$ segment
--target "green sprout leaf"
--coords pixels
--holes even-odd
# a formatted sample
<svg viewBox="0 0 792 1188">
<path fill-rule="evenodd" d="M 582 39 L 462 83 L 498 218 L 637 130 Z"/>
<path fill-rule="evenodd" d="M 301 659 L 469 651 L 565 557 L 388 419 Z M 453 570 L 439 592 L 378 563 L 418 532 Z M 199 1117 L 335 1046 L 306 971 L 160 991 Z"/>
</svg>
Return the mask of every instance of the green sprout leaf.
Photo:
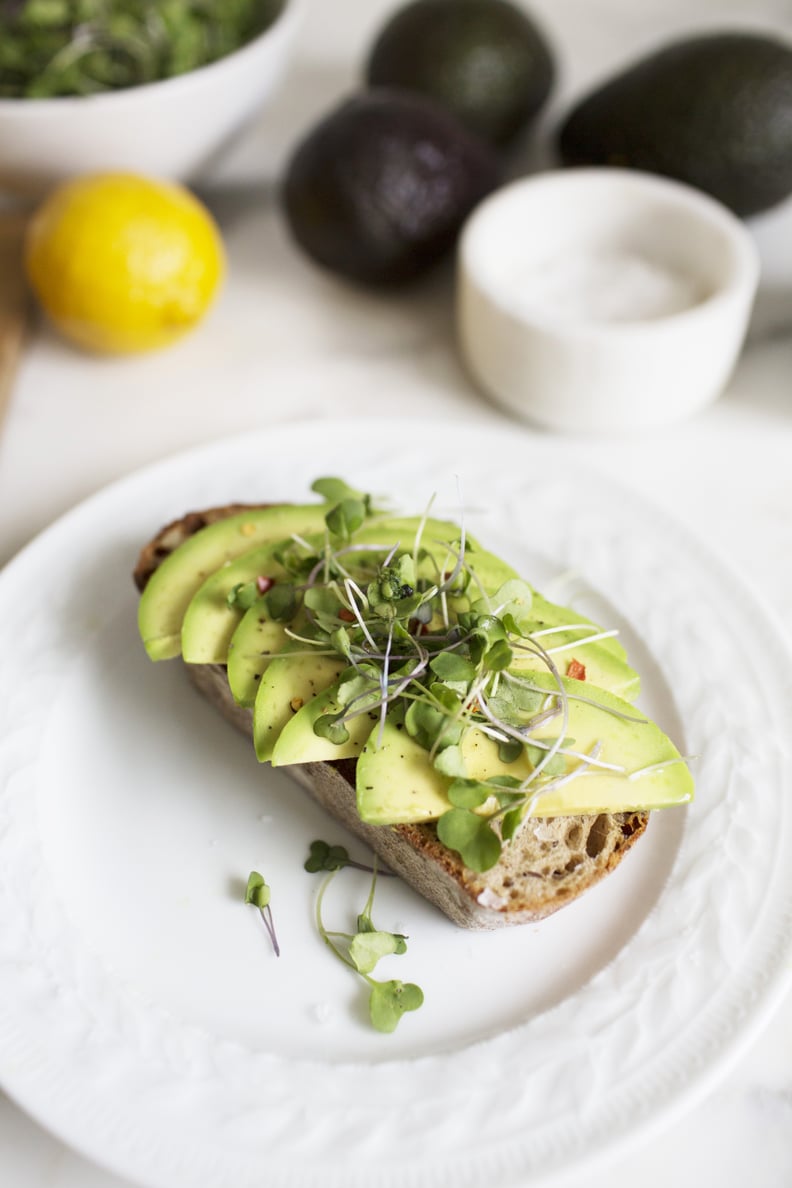
<svg viewBox="0 0 792 1188">
<path fill-rule="evenodd" d="M 424 1002 L 423 992 L 418 985 L 394 980 L 384 982 L 372 982 L 369 1007 L 371 1021 L 376 1030 L 385 1033 L 393 1033 L 405 1012 L 418 1010 Z"/>
<path fill-rule="evenodd" d="M 502 621 L 510 620 L 509 627 L 517 633 L 521 634 L 525 633 L 525 626 L 529 621 L 530 612 L 533 599 L 533 590 L 529 584 L 520 579 L 510 579 L 500 587 L 492 597 L 492 604 L 498 608 L 498 614 Z"/>
<path fill-rule="evenodd" d="M 407 949 L 406 938 L 400 934 L 366 929 L 355 935 L 349 947 L 349 955 L 355 966 L 360 973 L 367 974 L 372 972 L 380 959 L 388 955 L 403 954 Z"/>
<path fill-rule="evenodd" d="M 434 747 L 456 745 L 462 736 L 463 728 L 462 723 L 449 718 L 450 706 L 442 708 L 422 701 L 413 701 L 405 713 L 405 724 L 408 734 L 425 749 L 430 750 Z M 458 710 L 460 704 L 453 692 L 440 686 L 444 696 L 448 694 L 454 699 L 455 706 Z M 432 686 L 433 694 L 438 686 Z"/>
<path fill-rule="evenodd" d="M 430 661 L 430 669 L 443 681 L 462 682 L 469 683 L 476 677 L 476 669 L 469 661 L 459 654 L 451 652 L 441 652 Z"/>
<path fill-rule="evenodd" d="M 376 693 L 378 697 L 380 686 L 377 672 L 373 666 L 363 664 L 358 669 L 350 668 L 339 679 L 336 701 L 340 708 L 346 708 L 355 698 L 365 698 L 365 695 Z"/>
<path fill-rule="evenodd" d="M 502 836 L 505 841 L 511 841 L 514 837 L 523 820 L 526 806 L 523 804 L 507 811 L 503 816 L 501 820 L 501 832 Z"/>
<path fill-rule="evenodd" d="M 501 841 L 491 827 L 486 819 L 466 809 L 454 808 L 444 813 L 438 820 L 437 829 L 439 840 L 449 848 L 459 853 L 465 865 L 471 870 L 482 873 L 492 868 L 498 862 L 501 852 Z"/>
<path fill-rule="evenodd" d="M 341 745 L 350 739 L 349 733 L 342 720 L 343 713 L 325 713 L 319 715 L 313 725 L 313 731 L 319 737 L 325 738 L 335 745 Z"/>
<path fill-rule="evenodd" d="M 256 871 L 252 871 L 249 876 L 246 889 L 244 903 L 251 904 L 256 907 L 262 909 L 270 903 L 271 891 L 260 873 Z"/>
<path fill-rule="evenodd" d="M 247 883 L 244 902 L 253 906 L 258 909 L 270 939 L 276 957 L 280 957 L 280 949 L 275 929 L 271 906 L 270 907 L 271 891 L 260 872 L 252 871 L 249 876 Z"/>
<path fill-rule="evenodd" d="M 243 610 L 249 610 L 260 597 L 257 582 L 254 580 L 246 583 L 237 583 L 229 592 L 226 600 L 229 608 Z"/>
<path fill-rule="evenodd" d="M 465 778 L 467 774 L 467 769 L 465 764 L 461 747 L 457 745 L 450 745 L 438 751 L 433 762 L 435 769 L 447 776 L 454 778 Z"/>
<path fill-rule="evenodd" d="M 336 477 L 320 477 L 312 484 L 310 489 L 321 496 L 327 503 L 336 504 L 348 499 L 365 502 L 369 497 L 348 485 L 343 479 Z"/>
<path fill-rule="evenodd" d="M 498 672 L 508 668 L 513 662 L 514 657 L 513 650 L 505 640 L 498 640 L 484 653 L 483 660 L 485 666 L 489 671 Z"/>
<path fill-rule="evenodd" d="M 365 520 L 366 510 L 365 504 L 357 498 L 345 498 L 328 511 L 325 517 L 327 527 L 331 534 L 344 542 L 348 542 Z"/>
<path fill-rule="evenodd" d="M 285 582 L 277 582 L 263 596 L 263 603 L 269 618 L 276 622 L 290 622 L 295 616 L 298 606 L 298 599 L 296 590 L 293 584 Z"/>
<path fill-rule="evenodd" d="M 304 869 L 312 874 L 324 871 L 335 871 L 350 863 L 348 851 L 343 846 L 332 846 L 322 840 L 315 840 L 310 845 L 309 857 L 304 864 Z"/>
<path fill-rule="evenodd" d="M 453 806 L 458 808 L 471 810 L 482 806 L 493 794 L 493 789 L 486 784 L 476 780 L 466 779 L 455 779 L 448 789 L 448 797 Z"/>
<path fill-rule="evenodd" d="M 512 763 L 519 759 L 523 754 L 525 750 L 524 745 L 515 739 L 509 739 L 506 741 L 498 741 L 498 756 L 500 761 L 506 764 Z"/>
</svg>

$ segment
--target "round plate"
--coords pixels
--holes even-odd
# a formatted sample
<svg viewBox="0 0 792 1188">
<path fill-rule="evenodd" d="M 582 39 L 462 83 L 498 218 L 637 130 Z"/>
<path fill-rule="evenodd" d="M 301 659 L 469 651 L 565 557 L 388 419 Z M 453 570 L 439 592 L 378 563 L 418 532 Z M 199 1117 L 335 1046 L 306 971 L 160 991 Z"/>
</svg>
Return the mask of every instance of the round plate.
<svg viewBox="0 0 792 1188">
<path fill-rule="evenodd" d="M 740 580 L 675 522 L 598 475 L 564 471 L 563 447 L 521 432 L 394 421 L 290 426 L 217 444 L 149 468 L 90 499 L 35 540 L 0 576 L 0 1062 L 4 1088 L 43 1123 L 86 1155 L 151 1188 L 448 1186 L 545 1180 L 631 1140 L 702 1093 L 778 1001 L 786 987 L 792 950 L 792 782 L 783 744 L 790 719 L 790 658 L 778 625 Z M 194 693 L 178 663 L 149 663 L 137 638 L 131 573 L 139 547 L 165 522 L 190 510 L 233 501 L 305 500 L 314 477 L 335 473 L 408 511 L 463 512 L 470 530 L 532 580 L 600 621 L 617 626 L 644 681 L 641 703 L 694 759 L 698 795 L 690 808 L 654 813 L 646 836 L 612 876 L 543 924 L 479 935 L 458 930 L 397 880 L 380 879 L 374 913 L 378 926 L 410 934 L 408 953 L 382 963 L 383 975 L 421 983 L 426 1003 L 387 1037 L 367 1026 L 365 985 L 332 957 L 315 932 L 312 912 L 318 880 L 301 868 L 312 838 L 350 843 L 283 772 L 257 766 L 250 747 Z M 367 876 L 344 870 L 329 891 L 324 911 L 331 927 L 346 929 L 367 898 Z M 266 876 L 283 955 L 276 959 L 257 914 L 241 902 L 251 868 Z"/>
</svg>

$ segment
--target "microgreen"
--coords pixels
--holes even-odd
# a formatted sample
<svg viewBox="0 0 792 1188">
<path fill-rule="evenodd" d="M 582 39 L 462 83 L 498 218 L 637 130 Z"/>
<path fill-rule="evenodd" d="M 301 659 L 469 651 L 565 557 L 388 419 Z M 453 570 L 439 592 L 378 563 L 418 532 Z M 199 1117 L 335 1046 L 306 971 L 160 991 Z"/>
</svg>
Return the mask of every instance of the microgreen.
<svg viewBox="0 0 792 1188">
<path fill-rule="evenodd" d="M 361 500 L 354 498 L 347 498 L 342 500 L 328 511 L 325 516 L 325 522 L 331 535 L 346 543 L 350 541 L 355 531 L 361 527 L 366 515 L 365 505 Z"/>
<path fill-rule="evenodd" d="M 258 909 L 271 941 L 275 955 L 280 957 L 280 948 L 275 929 L 270 902 L 271 898 L 271 890 L 260 873 L 256 871 L 252 871 L 249 876 L 246 888 L 244 903 L 250 904 Z"/>
<path fill-rule="evenodd" d="M 497 863 L 501 854 L 501 840 L 492 828 L 487 819 L 467 809 L 454 808 L 447 811 L 439 818 L 437 829 L 439 840 L 450 849 L 457 851 L 468 868 L 477 872 L 485 872 Z"/>
<path fill-rule="evenodd" d="M 338 845 L 332 845 L 322 840 L 315 840 L 310 844 L 309 855 L 304 864 L 304 869 L 310 873 L 326 872 L 333 871 L 348 867 L 370 873 L 374 873 L 374 867 L 352 859 L 345 847 Z M 388 871 L 378 868 L 379 875 L 389 875 Z"/>
<path fill-rule="evenodd" d="M 243 45 L 269 25 L 282 7 L 282 0 L 163 0 L 155 5 L 148 0 L 5 0 L 2 6 L 2 38 L 0 42 L 0 98 L 36 98 L 86 94 L 130 87 L 178 75 L 219 59 Z"/>
<path fill-rule="evenodd" d="M 336 504 L 344 500 L 350 499 L 362 502 L 368 514 L 370 508 L 371 496 L 353 488 L 342 479 L 337 477 L 320 477 L 313 482 L 310 489 L 321 496 L 327 503 Z"/>
<path fill-rule="evenodd" d="M 245 611 L 251 608 L 261 596 L 255 579 L 245 583 L 236 583 L 228 593 L 226 600 L 229 608 Z"/>
<path fill-rule="evenodd" d="M 417 1010 L 424 1002 L 423 992 L 417 985 L 396 980 L 379 981 L 371 976 L 379 961 L 386 957 L 402 955 L 407 951 L 407 936 L 378 929 L 372 919 L 373 903 L 377 880 L 377 869 L 373 869 L 368 898 L 357 918 L 355 932 L 330 931 L 325 925 L 322 912 L 325 895 L 330 885 L 343 865 L 357 865 L 346 860 L 331 867 L 324 865 L 331 861 L 332 850 L 337 850 L 346 855 L 342 847 L 328 847 L 325 843 L 313 842 L 306 870 L 327 872 L 317 895 L 315 916 L 319 935 L 337 959 L 363 979 L 367 985 L 369 993 L 369 1016 L 374 1028 L 382 1033 L 392 1033 L 405 1012 Z"/>
<path fill-rule="evenodd" d="M 327 502 L 325 535 L 308 540 L 295 536 L 277 550 L 277 559 L 288 575 L 259 596 L 269 616 L 283 618 L 290 649 L 298 641 L 301 653 L 339 656 L 347 665 L 312 723 L 315 734 L 340 747 L 350 739 L 350 722 L 367 714 L 376 723 L 369 746 L 381 746 L 387 722 L 399 727 L 425 751 L 438 776 L 449 783 L 451 808 L 439 821 L 440 839 L 477 871 L 494 864 L 544 791 L 596 769 L 627 775 L 618 765 L 605 763 L 594 753 L 580 753 L 567 735 L 571 700 L 601 704 L 586 695 L 585 682 L 565 683 L 553 657 L 553 641 L 531 615 L 536 600 L 532 587 L 521 579 L 508 579 L 494 591 L 484 588 L 463 523 L 458 540 L 430 540 L 429 508 L 408 543 L 361 541 L 356 535 L 370 509 L 370 499 L 338 478 L 322 478 L 313 487 Z M 477 730 L 496 748 L 500 762 L 521 775 L 514 788 L 503 775 L 496 783 L 469 781 L 467 742 Z M 566 628 L 602 638 L 608 635 L 593 625 L 569 623 Z M 644 718 L 606 707 L 619 718 L 639 722 Z M 243 600 L 253 594 L 242 586 L 233 596 Z"/>
</svg>

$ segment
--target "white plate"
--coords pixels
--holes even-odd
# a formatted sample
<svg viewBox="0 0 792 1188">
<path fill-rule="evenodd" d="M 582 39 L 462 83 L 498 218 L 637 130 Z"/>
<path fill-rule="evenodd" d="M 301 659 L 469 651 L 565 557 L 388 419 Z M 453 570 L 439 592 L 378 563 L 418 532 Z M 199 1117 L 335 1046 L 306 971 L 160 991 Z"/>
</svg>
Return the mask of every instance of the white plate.
<svg viewBox="0 0 792 1188">
<path fill-rule="evenodd" d="M 792 953 L 792 780 L 782 744 L 790 719 L 789 656 L 776 624 L 741 581 L 665 515 L 593 474 L 567 473 L 555 444 L 521 432 L 405 422 L 293 426 L 226 442 L 157 465 L 102 492 L 57 523 L 12 563 L 0 578 L 0 1069 L 6 1090 L 61 1138 L 115 1171 L 152 1188 L 340 1187 L 535 1183 L 616 1148 L 679 1110 L 713 1081 L 782 996 Z M 338 473 L 413 510 L 438 491 L 437 510 L 455 513 L 459 474 L 470 528 L 540 584 L 569 570 L 567 592 L 581 609 L 616 623 L 645 678 L 642 702 L 698 761 L 696 803 L 653 817 L 647 836 L 609 879 L 543 925 L 483 935 L 458 931 L 400 883 L 381 881 L 374 918 L 411 934 L 408 954 L 390 960 L 385 974 L 421 982 L 427 1001 L 388 1037 L 365 1024 L 362 988 L 325 950 L 311 923 L 316 880 L 301 869 L 310 839 L 342 836 L 283 774 L 257 767 L 250 748 L 193 693 L 177 664 L 150 664 L 137 640 L 131 571 L 139 547 L 163 522 L 193 508 L 240 499 L 301 499 L 320 473 Z M 267 875 L 284 955 L 275 959 L 256 914 L 239 901 L 244 879 L 254 866 Z M 326 906 L 338 928 L 366 899 L 366 877 L 343 871 Z"/>
</svg>

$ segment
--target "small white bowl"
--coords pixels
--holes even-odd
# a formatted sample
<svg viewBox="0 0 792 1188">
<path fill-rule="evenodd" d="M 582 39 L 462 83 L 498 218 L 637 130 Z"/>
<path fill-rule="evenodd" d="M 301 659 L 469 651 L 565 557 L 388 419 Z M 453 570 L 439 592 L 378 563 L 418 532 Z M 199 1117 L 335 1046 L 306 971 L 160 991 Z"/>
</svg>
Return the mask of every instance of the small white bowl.
<svg viewBox="0 0 792 1188">
<path fill-rule="evenodd" d="M 86 172 L 123 170 L 180 180 L 190 180 L 228 138 L 261 108 L 276 88 L 288 67 L 303 0 L 285 0 L 282 10 L 266 29 L 246 45 L 213 63 L 173 78 L 95 95 L 44 99 L 0 99 L 0 188 L 36 198 L 62 180 Z"/>
<path fill-rule="evenodd" d="M 726 385 L 742 345 L 758 281 L 758 254 L 743 224 L 718 202 L 687 186 L 649 174 L 614 168 L 556 170 L 511 183 L 487 198 L 471 215 L 461 237 L 457 290 L 457 324 L 461 351 L 473 377 L 490 397 L 518 415 L 554 430 L 591 433 L 643 429 L 680 420 L 713 401 Z"/>
</svg>

